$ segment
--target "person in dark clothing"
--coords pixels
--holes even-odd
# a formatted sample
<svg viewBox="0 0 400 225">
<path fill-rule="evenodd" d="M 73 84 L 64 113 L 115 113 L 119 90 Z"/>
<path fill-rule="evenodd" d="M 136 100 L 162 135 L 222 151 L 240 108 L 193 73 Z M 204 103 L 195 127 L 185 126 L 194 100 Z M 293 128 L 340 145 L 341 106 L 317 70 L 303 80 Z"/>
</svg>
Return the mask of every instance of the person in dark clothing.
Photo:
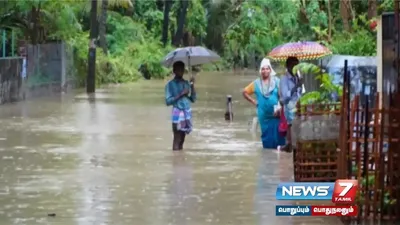
<svg viewBox="0 0 400 225">
<path fill-rule="evenodd" d="M 293 67 L 299 64 L 299 60 L 295 57 L 288 57 L 286 61 L 286 74 L 281 78 L 280 85 L 280 101 L 284 108 L 284 114 L 287 121 L 288 127 L 287 134 L 287 140 L 286 145 L 281 149 L 285 151 L 291 152 L 293 151 L 291 139 L 292 130 L 291 128 L 292 122 L 295 116 L 294 112 L 297 102 L 300 98 L 302 94 L 302 86 L 303 82 L 297 75 L 292 72 Z"/>
</svg>

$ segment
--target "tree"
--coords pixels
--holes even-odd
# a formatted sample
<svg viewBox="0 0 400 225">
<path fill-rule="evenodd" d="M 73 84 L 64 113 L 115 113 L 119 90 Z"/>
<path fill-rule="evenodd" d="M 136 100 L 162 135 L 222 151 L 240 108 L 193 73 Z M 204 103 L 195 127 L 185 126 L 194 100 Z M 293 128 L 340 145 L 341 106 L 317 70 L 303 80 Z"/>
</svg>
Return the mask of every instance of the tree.
<svg viewBox="0 0 400 225">
<path fill-rule="evenodd" d="M 164 10 L 163 15 L 164 15 L 162 31 L 162 42 L 164 46 L 165 47 L 168 41 L 168 37 L 169 23 L 169 16 L 173 1 L 171 0 L 165 0 L 164 3 Z"/>
<path fill-rule="evenodd" d="M 209 49 L 213 49 L 219 52 L 224 52 L 224 36 L 226 33 L 228 28 L 232 23 L 237 16 L 238 1 L 224 0 L 217 1 L 209 0 L 204 5 L 208 13 L 207 14 L 206 34 L 205 43 Z"/>
<path fill-rule="evenodd" d="M 332 13 L 331 4 L 331 0 L 327 0 L 327 4 L 328 18 L 328 42 L 330 43 L 332 39 L 333 22 Z"/>
<path fill-rule="evenodd" d="M 90 24 L 90 38 L 89 42 L 88 59 L 88 71 L 87 76 L 86 87 L 87 93 L 94 93 L 95 91 L 95 86 L 96 80 L 95 76 L 96 64 L 96 46 L 95 42 L 97 33 L 96 31 L 97 21 L 97 0 L 91 0 Z"/>
<path fill-rule="evenodd" d="M 99 3 L 101 3 L 101 12 L 99 22 L 99 44 L 105 54 L 109 53 L 108 52 L 107 41 L 106 37 L 107 17 L 107 12 L 110 6 L 111 7 L 115 7 L 132 8 L 133 6 L 131 0 L 100 0 Z"/>
<path fill-rule="evenodd" d="M 187 12 L 189 4 L 189 1 L 187 0 L 180 0 L 180 5 L 179 10 L 177 14 L 177 30 L 174 39 L 173 43 L 175 46 L 179 46 L 181 45 L 182 37 L 183 39 L 184 28 Z"/>
<path fill-rule="evenodd" d="M 377 16 L 377 1 L 375 0 L 368 0 L 368 18 L 369 20 L 372 19 Z"/>
<path fill-rule="evenodd" d="M 108 52 L 106 36 L 107 15 L 108 5 L 108 0 L 102 0 L 100 20 L 99 23 L 99 44 L 105 54 L 109 53 Z"/>
<path fill-rule="evenodd" d="M 340 3 L 340 13 L 342 20 L 344 29 L 347 31 L 351 31 L 351 20 L 353 19 L 352 12 L 351 4 L 350 0 L 341 0 Z"/>
</svg>

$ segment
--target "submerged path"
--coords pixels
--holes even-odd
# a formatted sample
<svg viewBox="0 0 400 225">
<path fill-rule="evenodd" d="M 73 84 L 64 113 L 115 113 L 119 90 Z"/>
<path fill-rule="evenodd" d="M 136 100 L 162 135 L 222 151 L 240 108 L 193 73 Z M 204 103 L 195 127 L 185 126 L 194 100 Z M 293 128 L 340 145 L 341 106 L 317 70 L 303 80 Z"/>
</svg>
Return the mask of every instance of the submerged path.
<svg viewBox="0 0 400 225">
<path fill-rule="evenodd" d="M 275 217 L 275 204 L 294 204 L 275 200 L 276 187 L 279 182 L 292 180 L 291 155 L 274 151 L 261 150 L 258 136 L 247 131 L 248 122 L 256 111 L 241 98 L 240 89 L 256 77 L 224 74 L 201 74 L 197 77 L 199 102 L 194 106 L 195 129 L 192 135 L 188 137 L 184 152 L 171 152 L 171 140 L 170 109 L 164 106 L 163 95 L 164 81 L 144 81 L 131 85 L 124 85 L 99 90 L 94 100 L 89 101 L 85 95 L 69 96 L 5 105 L 0 107 L 0 217 L 0 225 L 22 224 L 93 225 L 206 225 L 241 225 L 340 224 L 335 218 L 303 218 Z M 232 94 L 234 101 L 234 123 L 228 124 L 224 120 L 226 94 Z M 55 217 L 47 217 L 54 212 Z"/>
</svg>

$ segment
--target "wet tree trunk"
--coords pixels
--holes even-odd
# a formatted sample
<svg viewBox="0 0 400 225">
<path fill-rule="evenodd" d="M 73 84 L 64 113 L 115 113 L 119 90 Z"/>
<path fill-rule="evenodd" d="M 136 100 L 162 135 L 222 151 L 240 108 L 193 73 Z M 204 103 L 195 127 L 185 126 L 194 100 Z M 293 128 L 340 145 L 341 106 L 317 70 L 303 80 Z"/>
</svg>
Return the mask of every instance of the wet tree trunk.
<svg viewBox="0 0 400 225">
<path fill-rule="evenodd" d="M 331 4 L 331 0 L 327 0 L 328 21 L 328 42 L 331 42 L 332 38 L 332 31 L 333 25 L 332 21 Z"/>
<path fill-rule="evenodd" d="M 190 46 L 194 46 L 196 43 L 196 39 L 192 34 L 190 31 L 184 31 L 183 40 L 183 44 L 185 47 Z"/>
<path fill-rule="evenodd" d="M 86 85 L 87 93 L 94 93 L 95 91 L 95 80 L 96 58 L 96 42 L 95 44 L 98 34 L 98 30 L 97 25 L 98 27 L 97 14 L 97 0 L 92 0 L 91 2 L 90 23 L 90 39 L 89 43 L 88 64 L 88 71 Z"/>
<path fill-rule="evenodd" d="M 171 0 L 165 0 L 164 5 L 164 17 L 163 21 L 162 36 L 162 42 L 164 46 L 165 47 L 168 41 L 168 37 L 169 23 L 169 15 L 173 1 Z"/>
<path fill-rule="evenodd" d="M 181 43 L 183 37 L 184 27 L 185 22 L 186 18 L 187 10 L 189 5 L 189 1 L 187 0 L 180 0 L 180 9 L 178 14 L 177 15 L 177 29 L 173 43 L 175 46 L 179 46 Z"/>
<path fill-rule="evenodd" d="M 309 24 L 309 21 L 308 16 L 306 10 L 306 1 L 302 0 L 300 0 L 300 6 L 299 17 L 300 21 L 304 24 Z"/>
<path fill-rule="evenodd" d="M 351 10 L 351 4 L 350 0 L 341 0 L 340 3 L 340 13 L 343 23 L 344 29 L 349 32 L 351 31 L 351 17 L 352 19 Z"/>
<path fill-rule="evenodd" d="M 107 54 L 108 50 L 107 45 L 106 34 L 107 16 L 108 4 L 108 0 L 102 0 L 101 15 L 99 25 L 99 44 L 105 54 Z"/>
<path fill-rule="evenodd" d="M 368 18 L 369 20 L 377 16 L 377 1 L 375 0 L 368 0 Z"/>
<path fill-rule="evenodd" d="M 37 7 L 33 6 L 32 5 L 30 16 L 31 25 L 30 30 L 30 34 L 31 44 L 34 45 L 38 44 L 39 40 L 39 30 L 40 24 L 39 26 L 40 20 L 40 16 L 41 4 L 39 3 Z"/>
</svg>

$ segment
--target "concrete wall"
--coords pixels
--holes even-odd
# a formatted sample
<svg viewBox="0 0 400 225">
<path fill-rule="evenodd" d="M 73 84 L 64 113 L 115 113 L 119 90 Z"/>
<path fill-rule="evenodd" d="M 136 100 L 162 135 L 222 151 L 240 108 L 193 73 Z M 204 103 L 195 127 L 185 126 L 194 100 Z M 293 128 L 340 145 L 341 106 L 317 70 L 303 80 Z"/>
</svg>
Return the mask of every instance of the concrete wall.
<svg viewBox="0 0 400 225">
<path fill-rule="evenodd" d="M 34 46 L 30 45 L 26 47 L 27 51 L 26 64 L 26 76 L 22 78 L 23 60 L 25 58 L 20 57 L 16 58 L 0 58 L 0 104 L 38 97 L 52 96 L 58 93 L 70 91 L 74 88 L 75 84 L 75 68 L 73 64 L 73 58 L 72 49 L 67 47 L 64 43 L 58 42 L 38 45 Z"/>
<path fill-rule="evenodd" d="M 74 86 L 75 81 L 74 77 L 75 73 L 73 61 L 72 49 L 62 42 L 57 42 L 53 43 L 50 43 L 38 45 L 27 45 L 27 69 L 26 92 L 27 98 L 46 96 L 55 93 L 70 91 Z"/>
<path fill-rule="evenodd" d="M 0 105 L 5 103 L 18 101 L 23 99 L 22 83 L 22 79 L 20 75 L 22 68 L 22 58 L 0 58 Z"/>
</svg>

